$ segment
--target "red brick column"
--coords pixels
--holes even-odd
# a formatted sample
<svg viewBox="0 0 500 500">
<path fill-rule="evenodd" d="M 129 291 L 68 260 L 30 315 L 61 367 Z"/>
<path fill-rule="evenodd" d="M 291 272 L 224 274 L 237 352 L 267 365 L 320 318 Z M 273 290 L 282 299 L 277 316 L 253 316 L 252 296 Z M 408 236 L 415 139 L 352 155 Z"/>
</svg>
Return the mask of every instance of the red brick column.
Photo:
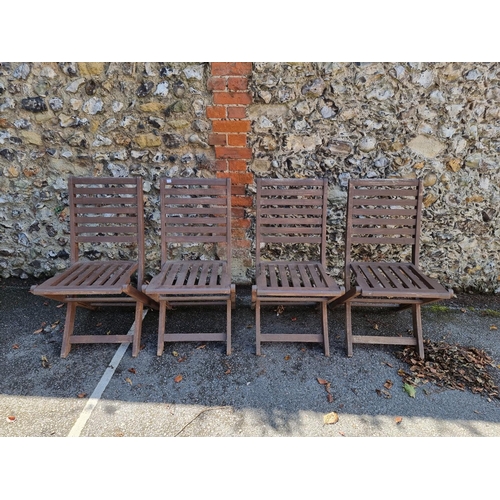
<svg viewBox="0 0 500 500">
<path fill-rule="evenodd" d="M 209 144 L 215 147 L 217 177 L 230 177 L 232 182 L 232 212 L 233 276 L 245 282 L 245 269 L 252 265 L 251 256 L 251 243 L 245 233 L 250 226 L 250 220 L 245 217 L 245 208 L 252 206 L 253 199 L 246 194 L 246 185 L 253 183 L 253 175 L 248 168 L 248 163 L 252 158 L 252 152 L 247 143 L 247 134 L 251 128 L 251 123 L 247 116 L 247 106 L 252 100 L 248 87 L 248 77 L 252 70 L 252 62 L 212 62 L 211 67 L 212 75 L 208 82 L 208 87 L 213 93 L 213 106 L 207 107 L 206 113 L 212 124 L 212 132 L 209 137 Z"/>
</svg>

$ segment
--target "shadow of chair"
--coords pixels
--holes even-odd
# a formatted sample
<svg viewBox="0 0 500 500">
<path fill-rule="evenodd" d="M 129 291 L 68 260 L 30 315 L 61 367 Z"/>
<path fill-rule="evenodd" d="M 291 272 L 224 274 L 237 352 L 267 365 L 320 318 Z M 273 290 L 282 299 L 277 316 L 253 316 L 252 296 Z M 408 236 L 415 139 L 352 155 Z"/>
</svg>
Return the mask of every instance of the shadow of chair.
<svg viewBox="0 0 500 500">
<path fill-rule="evenodd" d="M 261 342 L 317 342 L 323 344 L 325 355 L 329 357 L 327 302 L 342 295 L 344 290 L 328 275 L 326 267 L 327 179 L 269 179 L 257 178 L 256 183 L 256 269 L 255 284 L 252 288 L 252 306 L 255 310 L 256 318 L 256 354 L 261 355 Z M 286 303 L 296 305 L 317 304 L 321 311 L 321 333 L 261 333 L 261 305 L 282 305 Z M 264 260 L 262 256 L 266 246 L 274 244 L 291 247 L 295 257 L 285 260 Z M 297 256 L 306 248 L 317 250 L 319 259 L 313 261 L 309 261 Z"/>
<path fill-rule="evenodd" d="M 160 178 L 161 233 L 161 269 L 142 290 L 159 303 L 159 319 L 157 355 L 162 356 L 165 342 L 184 341 L 226 341 L 226 354 L 231 354 L 231 311 L 235 306 L 235 287 L 231 282 L 231 179 Z M 226 331 L 217 333 L 166 333 L 167 310 L 175 305 L 186 306 L 213 305 L 226 304 Z M 218 255 L 208 259 L 183 259 L 191 251 L 197 253 L 196 246 L 216 250 Z M 178 258 L 171 258 L 171 251 L 182 255 Z M 203 318 L 199 318 L 202 326 Z"/>
<path fill-rule="evenodd" d="M 424 351 L 421 312 L 421 305 L 453 297 L 453 291 L 445 289 L 439 282 L 425 274 L 419 267 L 420 238 L 423 196 L 423 185 L 421 180 L 353 180 L 349 181 L 346 222 L 345 267 L 345 295 L 330 302 L 332 306 L 345 305 L 347 356 L 353 356 L 353 344 L 379 344 L 416 346 L 420 357 L 424 359 Z M 413 336 L 374 335 L 353 335 L 351 306 L 367 306 L 371 307 L 394 306 L 397 310 L 412 309 L 413 325 Z M 400 261 L 405 245 L 409 262 Z M 354 251 L 356 259 L 352 259 Z"/>
<path fill-rule="evenodd" d="M 132 342 L 132 356 L 137 356 L 140 349 L 141 332 L 144 306 L 158 308 L 157 304 L 140 291 L 144 277 L 144 225 L 142 181 L 141 177 L 127 178 L 70 177 L 68 181 L 70 222 L 70 267 L 42 283 L 31 288 L 31 293 L 68 304 L 61 350 L 61 357 L 67 357 L 73 344 L 94 343 L 121 343 Z M 75 317 L 78 306 L 90 309 L 106 306 L 131 306 L 135 306 L 135 320 L 133 333 L 118 335 L 74 334 Z M 137 258 L 128 260 L 118 258 L 89 261 L 82 256 L 82 250 L 86 247 L 90 249 L 96 245 L 108 246 L 111 252 L 124 245 L 126 252 L 136 251 Z M 136 283 L 132 283 L 135 276 Z"/>
</svg>

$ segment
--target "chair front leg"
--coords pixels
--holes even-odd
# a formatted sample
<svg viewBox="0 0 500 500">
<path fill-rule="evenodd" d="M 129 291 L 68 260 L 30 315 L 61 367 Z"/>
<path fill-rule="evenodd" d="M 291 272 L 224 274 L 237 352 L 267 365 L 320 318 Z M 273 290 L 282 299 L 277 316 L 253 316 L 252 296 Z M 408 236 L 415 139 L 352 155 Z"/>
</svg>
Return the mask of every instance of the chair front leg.
<svg viewBox="0 0 500 500">
<path fill-rule="evenodd" d="M 160 356 L 163 354 L 165 338 L 164 337 L 165 333 L 166 315 L 167 304 L 166 301 L 159 299 L 159 319 L 158 332 L 157 355 Z"/>
<path fill-rule="evenodd" d="M 66 358 L 69 353 L 71 349 L 71 344 L 70 339 L 73 333 L 76 314 L 77 303 L 73 302 L 68 302 L 67 305 L 66 317 L 60 356 L 62 358 Z"/>
<path fill-rule="evenodd" d="M 423 360 L 425 356 L 424 352 L 423 337 L 422 325 L 421 316 L 421 304 L 412 304 L 413 327 L 413 331 L 416 338 L 417 342 L 418 353 L 421 359 Z"/>
<path fill-rule="evenodd" d="M 255 317 L 256 339 L 256 355 L 260 356 L 261 352 L 261 313 L 260 308 L 261 304 L 260 300 L 257 296 L 255 302 Z"/>
<path fill-rule="evenodd" d="M 321 301 L 322 321 L 322 326 L 324 342 L 324 346 L 325 356 L 329 357 L 330 355 L 329 343 L 328 326 L 327 309 L 328 305 L 326 301 L 326 300 L 322 302 Z"/>
<path fill-rule="evenodd" d="M 144 304 L 140 301 L 136 301 L 135 319 L 135 323 L 133 343 L 132 350 L 132 357 L 137 357 L 140 350 L 140 346 L 142 329 L 143 314 Z"/>
<path fill-rule="evenodd" d="M 231 320 L 232 322 L 231 313 L 233 301 L 230 297 L 227 301 L 227 315 L 226 336 L 226 354 L 229 355 L 231 354 Z"/>
</svg>

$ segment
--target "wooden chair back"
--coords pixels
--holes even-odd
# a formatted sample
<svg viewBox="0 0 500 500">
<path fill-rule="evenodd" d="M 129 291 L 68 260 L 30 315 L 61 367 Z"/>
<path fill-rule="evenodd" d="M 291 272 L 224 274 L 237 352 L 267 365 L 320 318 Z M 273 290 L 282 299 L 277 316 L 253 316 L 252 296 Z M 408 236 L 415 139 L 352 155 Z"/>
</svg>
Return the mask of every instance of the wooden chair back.
<svg viewBox="0 0 500 500">
<path fill-rule="evenodd" d="M 162 266 L 168 259 L 168 247 L 172 244 L 188 244 L 193 243 L 208 244 L 212 243 L 225 245 L 227 257 L 226 258 L 228 269 L 231 269 L 231 215 L 230 196 L 231 182 L 230 178 L 224 179 L 162 178 L 160 182 L 161 228 L 161 258 Z"/>
<path fill-rule="evenodd" d="M 327 179 L 272 179 L 256 178 L 257 191 L 256 196 L 256 263 L 261 262 L 262 245 L 277 243 L 284 245 L 289 244 L 312 244 L 318 246 L 321 265 L 326 265 L 326 232 L 327 210 Z"/>
<path fill-rule="evenodd" d="M 422 200 L 423 185 L 421 179 L 401 180 L 385 179 L 383 180 L 351 180 L 349 183 L 346 221 L 345 276 L 349 276 L 349 267 L 351 262 L 352 246 L 357 245 L 412 245 L 412 263 L 418 266 L 420 243 Z"/>
<path fill-rule="evenodd" d="M 138 257 L 138 284 L 142 283 L 144 275 L 144 215 L 142 181 L 141 177 L 126 178 L 104 177 L 69 177 L 69 184 L 71 258 L 72 263 L 78 262 L 79 258 L 80 245 L 85 243 L 96 244 L 104 243 L 136 245 Z"/>
</svg>

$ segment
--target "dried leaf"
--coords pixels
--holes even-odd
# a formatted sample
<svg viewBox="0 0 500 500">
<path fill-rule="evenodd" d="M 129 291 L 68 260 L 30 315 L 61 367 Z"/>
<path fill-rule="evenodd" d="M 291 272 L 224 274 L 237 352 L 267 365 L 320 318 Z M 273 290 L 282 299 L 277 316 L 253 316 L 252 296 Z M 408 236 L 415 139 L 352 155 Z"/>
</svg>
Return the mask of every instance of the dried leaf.
<svg viewBox="0 0 500 500">
<path fill-rule="evenodd" d="M 416 391 L 414 386 L 406 383 L 403 385 L 403 388 L 407 393 L 410 397 L 415 398 Z"/>
<path fill-rule="evenodd" d="M 292 321 L 294 322 L 298 319 L 296 317 L 292 317 L 291 320 Z"/>
<path fill-rule="evenodd" d="M 43 328 L 39 328 L 41 329 L 36 330 L 32 333 L 37 334 L 38 334 L 42 332 L 43 330 Z"/>
<path fill-rule="evenodd" d="M 339 421 L 339 417 L 337 413 L 336 412 L 332 412 L 327 414 L 323 416 L 324 424 L 335 424 Z"/>
<path fill-rule="evenodd" d="M 385 384 L 384 382 L 384 387 L 388 388 L 386 389 L 391 389 L 393 385 L 393 382 L 390 380 L 386 380 Z"/>
<path fill-rule="evenodd" d="M 396 424 L 400 424 L 402 422 L 403 418 L 399 416 L 398 416 L 394 418 Z"/>
<path fill-rule="evenodd" d="M 8 415 L 10 416 L 7 416 L 6 420 L 8 421 L 6 422 L 11 422 L 11 423 L 15 421 L 16 419 L 16 417 L 12 415 Z"/>
<path fill-rule="evenodd" d="M 41 357 L 42 367 L 47 368 L 51 367 L 50 366 L 50 364 L 46 356 L 43 356 Z"/>
<path fill-rule="evenodd" d="M 202 349 L 206 348 L 206 344 L 202 344 L 204 345 L 201 345 L 195 348 L 198 349 Z"/>
<path fill-rule="evenodd" d="M 106 335 L 110 335 L 111 334 L 111 330 L 108 330 L 106 333 Z"/>
<path fill-rule="evenodd" d="M 332 403 L 334 400 L 334 399 L 331 393 L 328 393 L 327 395 L 327 399 L 328 403 Z"/>
<path fill-rule="evenodd" d="M 231 371 L 232 370 L 228 369 L 224 372 L 226 375 L 231 373 Z"/>
<path fill-rule="evenodd" d="M 330 383 L 324 379 L 318 378 L 317 379 L 318 383 L 322 385 L 327 385 Z"/>
<path fill-rule="evenodd" d="M 136 372 L 135 368 L 130 368 L 127 370 L 131 373 L 136 374 Z"/>
<path fill-rule="evenodd" d="M 182 375 L 177 375 L 174 379 L 175 382 L 178 383 L 183 379 Z"/>
<path fill-rule="evenodd" d="M 62 303 L 58 305 L 57 304 L 56 308 L 60 308 L 64 307 L 64 303 Z"/>
<path fill-rule="evenodd" d="M 175 358 L 176 357 L 178 356 L 178 353 L 175 351 L 173 351 L 172 354 Z"/>
<path fill-rule="evenodd" d="M 287 355 L 283 358 L 287 361 L 291 358 L 289 357 L 291 356 Z"/>
<path fill-rule="evenodd" d="M 131 385 L 132 385 L 132 381 L 128 376 L 126 379 L 125 377 L 125 381 Z"/>
<path fill-rule="evenodd" d="M 84 398 L 88 395 L 85 393 L 81 393 L 76 396 L 79 398 Z"/>
<path fill-rule="evenodd" d="M 176 360 L 180 363 L 181 362 L 183 362 L 187 360 L 187 356 L 182 356 L 184 357 L 180 357 Z"/>
<path fill-rule="evenodd" d="M 19 345 L 17 344 L 15 344 L 11 347 L 14 349 L 19 349 Z"/>
<path fill-rule="evenodd" d="M 490 330 L 496 330 L 498 329 L 496 325 L 491 325 L 490 328 Z"/>
</svg>

